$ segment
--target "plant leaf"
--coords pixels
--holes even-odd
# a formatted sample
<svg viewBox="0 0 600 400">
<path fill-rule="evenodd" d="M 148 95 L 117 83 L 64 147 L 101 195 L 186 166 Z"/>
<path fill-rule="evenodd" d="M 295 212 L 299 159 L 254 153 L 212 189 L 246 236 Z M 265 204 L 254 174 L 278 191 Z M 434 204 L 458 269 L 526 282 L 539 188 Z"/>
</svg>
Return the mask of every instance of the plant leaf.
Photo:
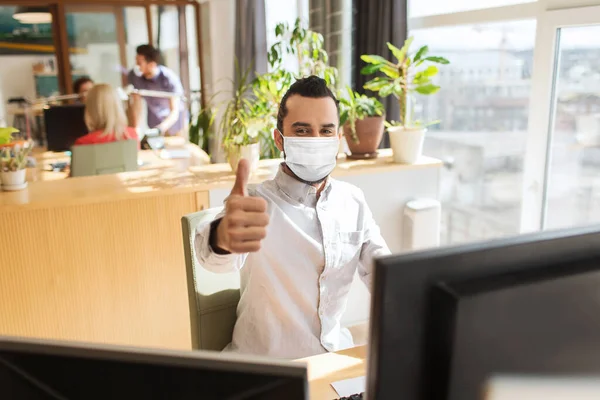
<svg viewBox="0 0 600 400">
<path fill-rule="evenodd" d="M 382 72 L 389 77 L 393 79 L 396 79 L 400 77 L 400 74 L 397 68 L 393 68 L 389 66 L 386 65 L 381 68 L 381 72 Z"/>
<path fill-rule="evenodd" d="M 450 62 L 445 58 L 443 57 L 431 56 L 426 58 L 423 60 L 445 65 L 450 64 Z"/>
<path fill-rule="evenodd" d="M 421 71 L 416 73 L 413 79 L 413 84 L 419 86 L 428 83 L 430 83 L 430 79 Z"/>
<path fill-rule="evenodd" d="M 362 54 L 361 59 L 367 63 L 372 64 L 387 64 L 390 62 L 384 58 L 380 56 L 376 55 L 363 55 Z"/>
<path fill-rule="evenodd" d="M 397 59 L 399 64 L 403 63 L 406 57 L 408 51 L 414 39 L 413 37 L 409 37 L 405 42 L 402 48 L 400 49 L 399 49 L 391 43 L 389 41 L 387 44 L 388 47 L 392 53 Z"/>
<path fill-rule="evenodd" d="M 363 87 L 365 89 L 373 91 L 378 91 L 384 86 L 388 84 L 389 84 L 389 80 L 381 77 L 377 77 L 372 80 L 367 82 Z"/>
<path fill-rule="evenodd" d="M 429 65 L 423 72 L 423 75 L 427 77 L 431 77 L 435 76 L 438 72 L 439 71 L 437 67 L 433 65 Z"/>
<path fill-rule="evenodd" d="M 432 84 L 426 84 L 424 85 L 418 86 L 414 89 L 419 93 L 425 95 L 430 95 L 435 93 L 439 91 L 440 87 L 436 85 Z"/>
<path fill-rule="evenodd" d="M 369 64 L 367 65 L 361 69 L 360 73 L 363 75 L 369 75 L 374 73 L 380 70 L 385 67 L 388 67 L 384 64 Z"/>
<path fill-rule="evenodd" d="M 385 85 L 379 90 L 379 96 L 382 97 L 386 97 L 390 95 L 394 92 L 394 85 L 393 83 L 389 83 Z"/>
<path fill-rule="evenodd" d="M 429 47 L 425 45 L 426 46 L 423 46 L 419 49 L 414 57 L 413 61 L 416 62 L 420 61 L 422 57 L 426 55 L 428 53 L 429 49 Z"/>
</svg>

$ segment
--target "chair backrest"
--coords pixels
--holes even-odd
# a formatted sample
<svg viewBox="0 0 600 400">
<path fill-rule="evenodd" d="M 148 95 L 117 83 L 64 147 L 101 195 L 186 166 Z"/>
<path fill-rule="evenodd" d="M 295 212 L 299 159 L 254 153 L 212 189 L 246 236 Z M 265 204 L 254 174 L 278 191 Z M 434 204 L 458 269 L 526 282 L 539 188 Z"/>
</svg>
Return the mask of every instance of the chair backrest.
<svg viewBox="0 0 600 400">
<path fill-rule="evenodd" d="M 122 140 L 116 142 L 88 145 L 78 145 L 72 147 L 71 168 L 71 177 L 108 174 L 138 170 L 138 166 L 137 162 L 138 148 L 137 140 Z"/>
<path fill-rule="evenodd" d="M 192 341 L 192 349 L 221 351 L 231 341 L 236 320 L 236 311 L 240 296 L 240 273 L 215 274 L 204 269 L 197 263 L 194 250 L 195 228 L 200 224 L 212 221 L 223 208 L 219 207 L 210 209 L 187 215 L 182 218 L 182 226 L 189 300 Z"/>
</svg>

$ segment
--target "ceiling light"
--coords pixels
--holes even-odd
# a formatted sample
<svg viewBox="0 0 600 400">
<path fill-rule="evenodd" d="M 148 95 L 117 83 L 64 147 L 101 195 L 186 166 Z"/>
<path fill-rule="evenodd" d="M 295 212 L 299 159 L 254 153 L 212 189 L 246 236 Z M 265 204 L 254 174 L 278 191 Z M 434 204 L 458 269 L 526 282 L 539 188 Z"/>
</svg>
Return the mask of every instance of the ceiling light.
<svg viewBox="0 0 600 400">
<path fill-rule="evenodd" d="M 17 7 L 16 11 L 13 15 L 13 18 L 24 24 L 37 24 L 52 23 L 52 15 L 47 8 L 43 7 L 27 7 L 21 6 Z"/>
</svg>

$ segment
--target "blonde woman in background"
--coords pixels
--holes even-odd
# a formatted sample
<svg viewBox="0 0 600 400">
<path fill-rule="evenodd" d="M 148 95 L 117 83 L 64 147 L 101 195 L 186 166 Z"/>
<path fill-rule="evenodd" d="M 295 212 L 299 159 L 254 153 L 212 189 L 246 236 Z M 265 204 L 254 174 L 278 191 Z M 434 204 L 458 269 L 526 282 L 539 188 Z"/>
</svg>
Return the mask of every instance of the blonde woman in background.
<svg viewBox="0 0 600 400">
<path fill-rule="evenodd" d="M 107 84 L 97 84 L 91 88 L 87 95 L 85 114 L 85 121 L 90 133 L 75 140 L 75 145 L 82 145 L 106 143 L 122 140 L 138 140 L 137 134 L 134 128 L 127 126 L 127 119 L 124 112 L 121 101 L 116 90 Z"/>
</svg>

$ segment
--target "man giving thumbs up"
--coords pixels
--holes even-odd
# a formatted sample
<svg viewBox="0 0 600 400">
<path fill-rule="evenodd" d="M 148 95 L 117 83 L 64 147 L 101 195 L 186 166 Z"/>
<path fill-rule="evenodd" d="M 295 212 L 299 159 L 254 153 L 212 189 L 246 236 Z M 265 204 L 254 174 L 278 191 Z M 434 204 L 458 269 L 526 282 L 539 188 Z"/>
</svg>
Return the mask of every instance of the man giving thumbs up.
<svg viewBox="0 0 600 400">
<path fill-rule="evenodd" d="M 198 261 L 205 269 L 218 273 L 240 271 L 241 295 L 232 342 L 225 350 L 284 358 L 299 358 L 353 346 L 349 332 L 340 326 L 340 319 L 346 307 L 348 294 L 356 270 L 369 289 L 373 257 L 390 254 L 360 190 L 352 185 L 332 179 L 329 175 L 335 167 L 340 137 L 338 133 L 339 115 L 338 102 L 323 79 L 312 76 L 296 81 L 281 100 L 274 138 L 285 159 L 274 179 L 265 182 L 252 189 L 247 189 L 248 163 L 244 160 L 240 162 L 234 187 L 226 202 L 225 210 L 212 223 L 196 228 L 195 248 Z"/>
</svg>

